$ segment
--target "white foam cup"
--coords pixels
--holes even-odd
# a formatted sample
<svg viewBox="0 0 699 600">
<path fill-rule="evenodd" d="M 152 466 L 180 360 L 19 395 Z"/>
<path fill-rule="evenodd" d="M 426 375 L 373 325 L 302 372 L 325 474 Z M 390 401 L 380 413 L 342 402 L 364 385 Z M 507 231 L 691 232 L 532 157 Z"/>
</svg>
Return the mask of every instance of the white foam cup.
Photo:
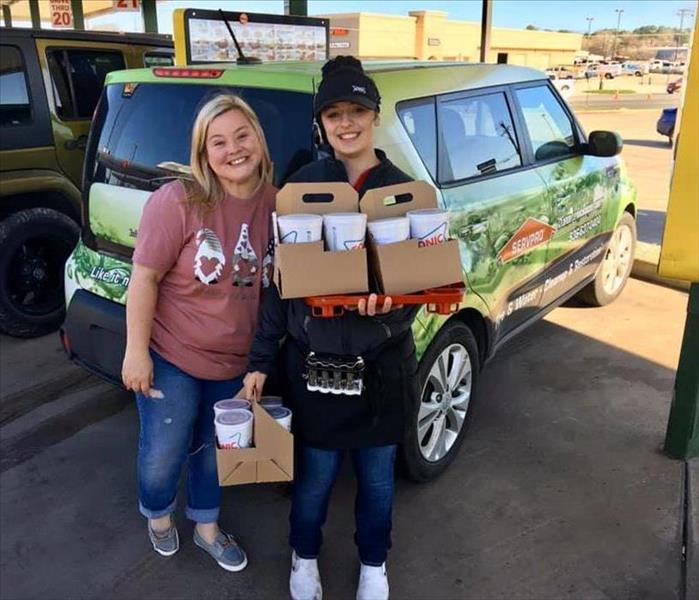
<svg viewBox="0 0 699 600">
<path fill-rule="evenodd" d="M 213 408 L 214 410 L 215 417 L 222 413 L 226 411 L 243 409 L 246 410 L 251 410 L 251 405 L 249 401 L 244 399 L 225 399 L 215 403 Z"/>
<path fill-rule="evenodd" d="M 217 439 L 220 447 L 226 449 L 247 448 L 252 446 L 253 426 L 253 414 L 248 410 L 238 409 L 223 412 L 215 418 L 215 426 Z"/>
<path fill-rule="evenodd" d="M 377 245 L 383 245 L 403 241 L 408 239 L 410 234 L 410 222 L 408 217 L 395 217 L 376 220 L 368 223 L 367 227 L 373 239 Z"/>
<path fill-rule="evenodd" d="M 417 210 L 408 211 L 407 215 L 410 222 L 410 237 L 418 240 L 418 247 L 430 246 L 446 242 L 448 231 L 448 216 L 446 211 L 439 209 L 419 209 Z"/>
<path fill-rule="evenodd" d="M 341 251 L 359 249 L 363 248 L 365 239 L 367 216 L 363 213 L 331 213 L 323 216 L 324 235 L 327 246 L 330 251 Z"/>
<path fill-rule="evenodd" d="M 323 220 L 320 215 L 310 214 L 290 214 L 277 217 L 281 243 L 303 243 L 320 241 L 322 236 L 322 228 Z"/>
<path fill-rule="evenodd" d="M 259 402 L 262 407 L 266 410 L 275 407 L 281 407 L 283 404 L 281 396 L 263 396 Z"/>
<path fill-rule="evenodd" d="M 290 431 L 291 427 L 292 411 L 286 407 L 281 406 L 277 407 L 272 407 L 267 410 L 268 414 L 274 418 L 277 422 L 281 426 L 288 431 Z"/>
</svg>

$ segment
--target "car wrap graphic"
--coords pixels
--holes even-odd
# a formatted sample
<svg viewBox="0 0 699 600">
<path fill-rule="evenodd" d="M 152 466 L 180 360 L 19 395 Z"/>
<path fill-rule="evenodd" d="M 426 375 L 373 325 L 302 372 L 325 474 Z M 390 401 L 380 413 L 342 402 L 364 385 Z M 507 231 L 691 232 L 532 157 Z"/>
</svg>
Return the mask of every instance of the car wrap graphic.
<svg viewBox="0 0 699 600">
<path fill-rule="evenodd" d="M 66 305 L 69 305 L 71 297 L 77 289 L 83 289 L 104 298 L 125 305 L 128 285 L 130 280 L 132 265 L 112 257 L 93 251 L 86 246 L 80 241 L 67 261 L 65 267 L 65 283 Z"/>
<path fill-rule="evenodd" d="M 503 264 L 526 253 L 541 245 L 546 244 L 557 230 L 546 223 L 534 218 L 529 217 L 519 228 L 498 253 L 498 257 Z"/>
</svg>

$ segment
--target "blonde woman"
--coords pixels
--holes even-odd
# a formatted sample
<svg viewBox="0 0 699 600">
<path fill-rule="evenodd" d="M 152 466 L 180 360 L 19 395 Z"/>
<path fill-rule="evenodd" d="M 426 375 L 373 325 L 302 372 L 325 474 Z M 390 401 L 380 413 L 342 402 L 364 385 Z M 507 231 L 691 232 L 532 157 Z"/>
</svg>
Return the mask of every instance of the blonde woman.
<svg viewBox="0 0 699 600">
<path fill-rule="evenodd" d="M 262 290 L 269 284 L 271 265 L 270 225 L 276 191 L 272 184 L 272 164 L 262 129 L 254 112 L 240 97 L 221 94 L 204 104 L 196 118 L 192 134 L 191 158 L 192 178 L 166 184 L 151 195 L 144 209 L 137 238 L 127 305 L 127 345 L 122 370 L 123 385 L 135 392 L 140 416 L 140 432 L 137 464 L 140 512 L 148 519 L 148 533 L 155 552 L 167 557 L 179 550 L 179 539 L 173 518 L 178 482 L 184 467 L 188 470 L 186 516 L 196 523 L 193 541 L 228 571 L 241 571 L 247 564 L 246 554 L 231 535 L 220 530 L 218 523 L 220 499 L 214 444 L 213 403 L 233 396 L 241 388 L 251 342 L 255 332 Z"/>
</svg>

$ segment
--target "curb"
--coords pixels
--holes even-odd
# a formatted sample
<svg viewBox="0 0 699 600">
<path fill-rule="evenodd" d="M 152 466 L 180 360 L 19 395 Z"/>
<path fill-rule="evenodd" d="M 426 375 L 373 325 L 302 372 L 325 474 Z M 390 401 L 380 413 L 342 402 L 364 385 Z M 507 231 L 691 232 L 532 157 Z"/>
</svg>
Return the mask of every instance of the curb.
<svg viewBox="0 0 699 600">
<path fill-rule="evenodd" d="M 660 246 L 656 244 L 652 244 L 643 242 L 637 242 L 631 276 L 635 278 L 681 291 L 688 291 L 690 286 L 689 282 L 662 277 L 658 273 L 658 267 L 660 256 Z"/>
</svg>

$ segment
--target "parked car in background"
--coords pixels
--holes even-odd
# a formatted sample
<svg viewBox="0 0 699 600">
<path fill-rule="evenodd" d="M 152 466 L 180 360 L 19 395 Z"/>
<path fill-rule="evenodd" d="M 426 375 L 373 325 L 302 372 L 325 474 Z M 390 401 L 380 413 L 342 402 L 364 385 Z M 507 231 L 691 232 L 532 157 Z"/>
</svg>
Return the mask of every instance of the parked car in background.
<svg viewBox="0 0 699 600">
<path fill-rule="evenodd" d="M 545 71 L 549 76 L 554 75 L 560 79 L 574 79 L 576 76 L 576 72 L 571 67 L 561 65 L 561 66 L 550 67 Z"/>
<path fill-rule="evenodd" d="M 668 137 L 669 143 L 671 147 L 673 144 L 677 114 L 678 109 L 675 107 L 663 109 L 659 118 L 656 124 L 656 131 L 660 134 Z"/>
<path fill-rule="evenodd" d="M 602 76 L 606 79 L 612 79 L 622 74 L 622 69 L 620 64 L 600 64 L 592 65 L 587 68 L 584 73 L 586 78 L 596 78 Z"/>
<path fill-rule="evenodd" d="M 683 78 L 679 78 L 667 84 L 666 90 L 668 94 L 672 94 L 679 91 L 681 89 L 683 81 Z"/>
<path fill-rule="evenodd" d="M 567 79 L 563 79 L 559 78 L 555 75 L 550 75 L 549 77 L 552 82 L 554 86 L 559 92 L 563 98 L 567 100 L 572 93 L 574 89 L 575 80 Z"/>
<path fill-rule="evenodd" d="M 637 77 L 641 77 L 644 75 L 649 73 L 649 67 L 647 63 L 635 62 L 623 62 L 621 66 L 623 74 L 633 75 Z"/>
<path fill-rule="evenodd" d="M 402 455 L 408 474 L 416 480 L 427 481 L 445 470 L 463 442 L 476 401 L 480 368 L 508 340 L 575 294 L 594 305 L 608 304 L 620 294 L 631 270 L 635 241 L 635 193 L 620 155 L 622 139 L 614 132 L 596 131 L 588 136 L 546 75 L 538 70 L 506 64 L 443 64 L 432 62 L 366 62 L 364 66 L 382 92 L 382 122 L 375 132 L 376 143 L 401 170 L 434 186 L 440 206 L 448 211 L 450 236 L 458 242 L 467 291 L 457 313 L 447 316 L 420 311 L 413 329 L 419 360 L 420 393 L 411 409 Z M 290 174 L 319 155 L 313 144 L 313 95 L 320 77 L 321 62 L 290 62 L 249 65 L 224 64 L 219 67 L 142 69 L 110 73 L 93 121 L 87 148 L 83 194 L 85 210 L 81 239 L 65 267 L 67 314 L 62 331 L 63 344 L 72 359 L 105 378 L 118 383 L 125 342 L 125 306 L 133 250 L 143 206 L 152 191 L 186 171 L 189 160 L 191 128 L 199 107 L 217 93 L 233 92 L 242 96 L 259 115 L 275 168 L 275 185 L 281 185 Z"/>
<path fill-rule="evenodd" d="M 121 69 L 173 63 L 172 44 L 168 36 L 2 28 L 0 40 L 0 248 L 0 332 L 21 337 L 33 337 L 58 329 L 64 318 L 63 266 L 78 239 L 81 216 L 81 183 L 84 154 L 91 120 L 107 73 Z"/>
</svg>

